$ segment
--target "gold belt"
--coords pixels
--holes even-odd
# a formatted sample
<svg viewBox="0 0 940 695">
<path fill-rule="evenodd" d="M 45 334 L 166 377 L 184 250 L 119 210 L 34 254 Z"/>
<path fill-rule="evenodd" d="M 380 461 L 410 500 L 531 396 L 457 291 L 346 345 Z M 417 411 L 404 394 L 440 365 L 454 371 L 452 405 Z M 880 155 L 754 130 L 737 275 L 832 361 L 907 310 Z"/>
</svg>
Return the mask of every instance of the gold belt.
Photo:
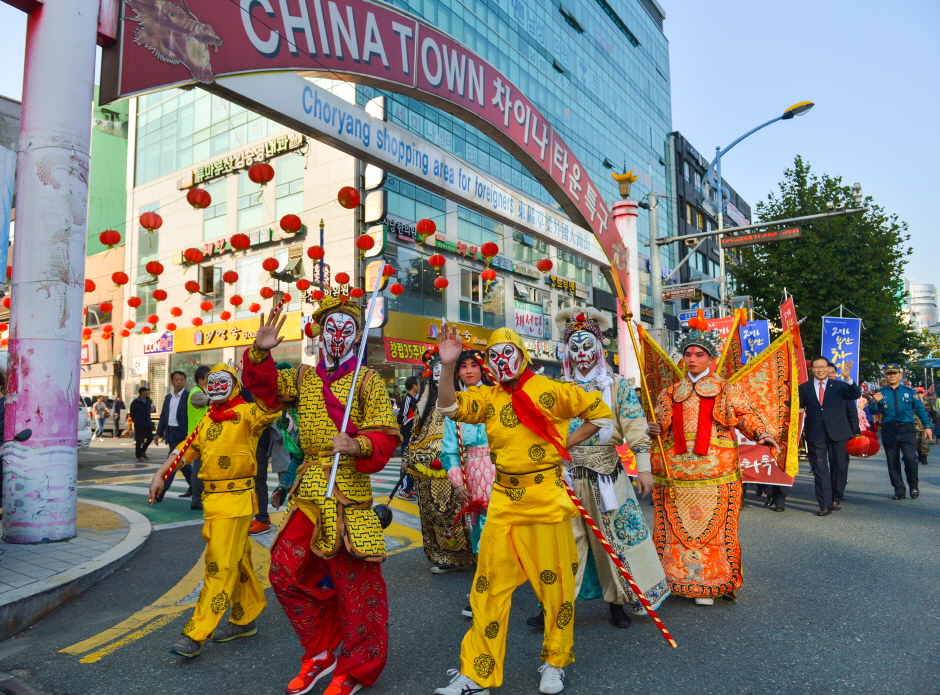
<svg viewBox="0 0 940 695">
<path fill-rule="evenodd" d="M 525 488 L 540 484 L 546 481 L 553 481 L 561 478 L 561 472 L 558 466 L 554 466 L 543 469 L 526 474 L 515 474 L 501 471 L 498 467 L 495 482 L 503 487 L 510 488 Z"/>
<path fill-rule="evenodd" d="M 252 490 L 256 487 L 254 477 L 235 479 L 225 480 L 204 480 L 204 492 L 209 493 L 236 492 L 242 492 L 248 490 Z"/>
<path fill-rule="evenodd" d="M 653 475 L 654 483 L 667 486 L 672 486 L 678 488 L 695 488 L 715 486 L 729 483 L 741 480 L 742 476 L 740 470 L 733 473 L 723 476 L 708 479 L 686 480 L 669 479 Z"/>
</svg>

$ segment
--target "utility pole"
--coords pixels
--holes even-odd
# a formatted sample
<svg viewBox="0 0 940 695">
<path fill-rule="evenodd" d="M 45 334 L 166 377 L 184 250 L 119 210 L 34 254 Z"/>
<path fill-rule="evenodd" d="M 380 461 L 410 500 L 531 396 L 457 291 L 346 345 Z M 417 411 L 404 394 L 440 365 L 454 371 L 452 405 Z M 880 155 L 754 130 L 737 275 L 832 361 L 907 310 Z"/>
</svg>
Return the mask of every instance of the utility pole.
<svg viewBox="0 0 940 695">
<path fill-rule="evenodd" d="M 646 208 L 649 213 L 649 233 L 651 285 L 651 302 L 653 313 L 653 336 L 657 343 L 664 346 L 664 311 L 662 295 L 662 276 L 660 252 L 658 233 L 658 195 L 649 191 L 646 202 L 641 202 L 640 206 Z"/>
</svg>

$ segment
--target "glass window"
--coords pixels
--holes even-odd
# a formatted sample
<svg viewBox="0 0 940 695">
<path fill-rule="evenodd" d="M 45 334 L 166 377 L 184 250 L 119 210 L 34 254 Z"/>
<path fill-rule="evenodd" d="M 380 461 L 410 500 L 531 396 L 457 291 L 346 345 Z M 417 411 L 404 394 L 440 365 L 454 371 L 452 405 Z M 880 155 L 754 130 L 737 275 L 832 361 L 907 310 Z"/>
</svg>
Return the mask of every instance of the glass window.
<svg viewBox="0 0 940 695">
<path fill-rule="evenodd" d="M 558 250 L 558 275 L 580 282 L 587 285 L 592 285 L 592 275 L 591 264 L 587 261 L 579 257 L 564 251 Z"/>
<path fill-rule="evenodd" d="M 690 171 L 690 166 L 688 161 L 683 161 L 684 178 L 686 182 L 691 182 Z"/>
<path fill-rule="evenodd" d="M 203 211 L 204 216 L 203 223 L 203 240 L 210 240 L 226 236 L 227 183 L 226 178 L 204 187 L 211 197 L 212 204 Z"/>
<path fill-rule="evenodd" d="M 302 156 L 295 155 L 283 157 L 277 160 L 276 175 L 276 219 L 280 220 L 284 215 L 291 214 L 301 215 L 303 211 L 304 170 L 306 159 Z"/>
<path fill-rule="evenodd" d="M 385 290 L 390 309 L 406 313 L 427 316 L 445 316 L 446 309 L 443 292 L 434 287 L 433 283 L 437 275 L 427 261 L 430 255 L 413 248 L 398 246 L 398 260 L 391 259 L 391 263 L 396 270 L 396 274 L 392 282 L 399 282 L 406 290 L 396 298 Z"/>
<path fill-rule="evenodd" d="M 686 223 L 690 226 L 694 226 L 694 218 L 693 209 L 690 203 L 686 203 Z"/>
<path fill-rule="evenodd" d="M 152 293 L 157 287 L 156 281 L 151 281 L 137 285 L 137 296 L 142 300 L 140 305 L 136 311 L 136 316 L 134 320 L 139 324 L 145 323 L 148 316 L 157 313 L 157 301 L 153 298 Z"/>
<path fill-rule="evenodd" d="M 504 325 L 504 283 L 502 278 L 498 276 L 494 281 L 487 283 L 480 277 L 480 271 L 472 268 L 460 267 L 460 321 L 493 329 Z"/>
<path fill-rule="evenodd" d="M 696 211 L 697 222 L 697 226 L 699 230 L 704 230 L 705 225 L 704 224 L 704 215 L 700 212 Z"/>
<path fill-rule="evenodd" d="M 549 248 L 547 243 L 534 237 L 513 230 L 513 259 L 532 264 L 536 263 L 540 260 L 549 256 Z"/>
<path fill-rule="evenodd" d="M 702 176 L 697 170 L 694 174 L 694 178 L 696 190 L 701 192 L 702 188 Z"/>
<path fill-rule="evenodd" d="M 503 225 L 487 218 L 480 214 L 458 205 L 458 238 L 476 247 L 488 242 L 501 242 L 503 234 Z"/>
<path fill-rule="evenodd" d="M 260 226 L 263 219 L 263 189 L 249 179 L 247 171 L 238 175 L 238 230 L 245 230 Z"/>
</svg>

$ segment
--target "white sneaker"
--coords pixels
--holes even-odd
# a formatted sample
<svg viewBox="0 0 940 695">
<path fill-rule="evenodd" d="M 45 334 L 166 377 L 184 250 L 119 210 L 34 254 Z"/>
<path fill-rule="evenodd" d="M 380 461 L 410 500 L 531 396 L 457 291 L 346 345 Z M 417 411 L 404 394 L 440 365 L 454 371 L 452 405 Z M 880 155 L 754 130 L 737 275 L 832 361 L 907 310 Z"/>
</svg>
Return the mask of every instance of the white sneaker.
<svg viewBox="0 0 940 695">
<path fill-rule="evenodd" d="M 541 675 L 540 686 L 540 693 L 547 695 L 552 695 L 562 692 L 564 688 L 564 678 L 565 674 L 564 669 L 553 666 L 547 663 L 543 663 L 538 670 Z"/>
<path fill-rule="evenodd" d="M 714 604 L 714 598 L 696 598 L 695 601 L 696 605 L 705 606 L 710 606 Z"/>
<path fill-rule="evenodd" d="M 456 670 L 448 670 L 448 675 L 453 677 L 450 684 L 444 687 L 435 690 L 433 695 L 489 695 L 489 690 L 480 686 L 473 681 Z"/>
</svg>

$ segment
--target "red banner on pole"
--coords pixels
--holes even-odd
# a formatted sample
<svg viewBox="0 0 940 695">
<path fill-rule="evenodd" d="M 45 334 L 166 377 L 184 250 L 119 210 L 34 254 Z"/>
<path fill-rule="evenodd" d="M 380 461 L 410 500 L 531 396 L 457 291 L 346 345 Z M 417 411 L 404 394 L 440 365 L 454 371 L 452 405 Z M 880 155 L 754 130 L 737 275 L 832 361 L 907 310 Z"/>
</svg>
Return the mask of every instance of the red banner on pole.
<svg viewBox="0 0 940 695">
<path fill-rule="evenodd" d="M 780 306 L 780 311 L 783 330 L 787 330 L 792 326 L 798 324 L 798 320 L 793 297 L 789 296 Z M 794 344 L 796 352 L 799 377 L 799 384 L 808 381 L 808 373 L 805 355 L 800 333 L 797 331 L 794 340 Z"/>
</svg>

